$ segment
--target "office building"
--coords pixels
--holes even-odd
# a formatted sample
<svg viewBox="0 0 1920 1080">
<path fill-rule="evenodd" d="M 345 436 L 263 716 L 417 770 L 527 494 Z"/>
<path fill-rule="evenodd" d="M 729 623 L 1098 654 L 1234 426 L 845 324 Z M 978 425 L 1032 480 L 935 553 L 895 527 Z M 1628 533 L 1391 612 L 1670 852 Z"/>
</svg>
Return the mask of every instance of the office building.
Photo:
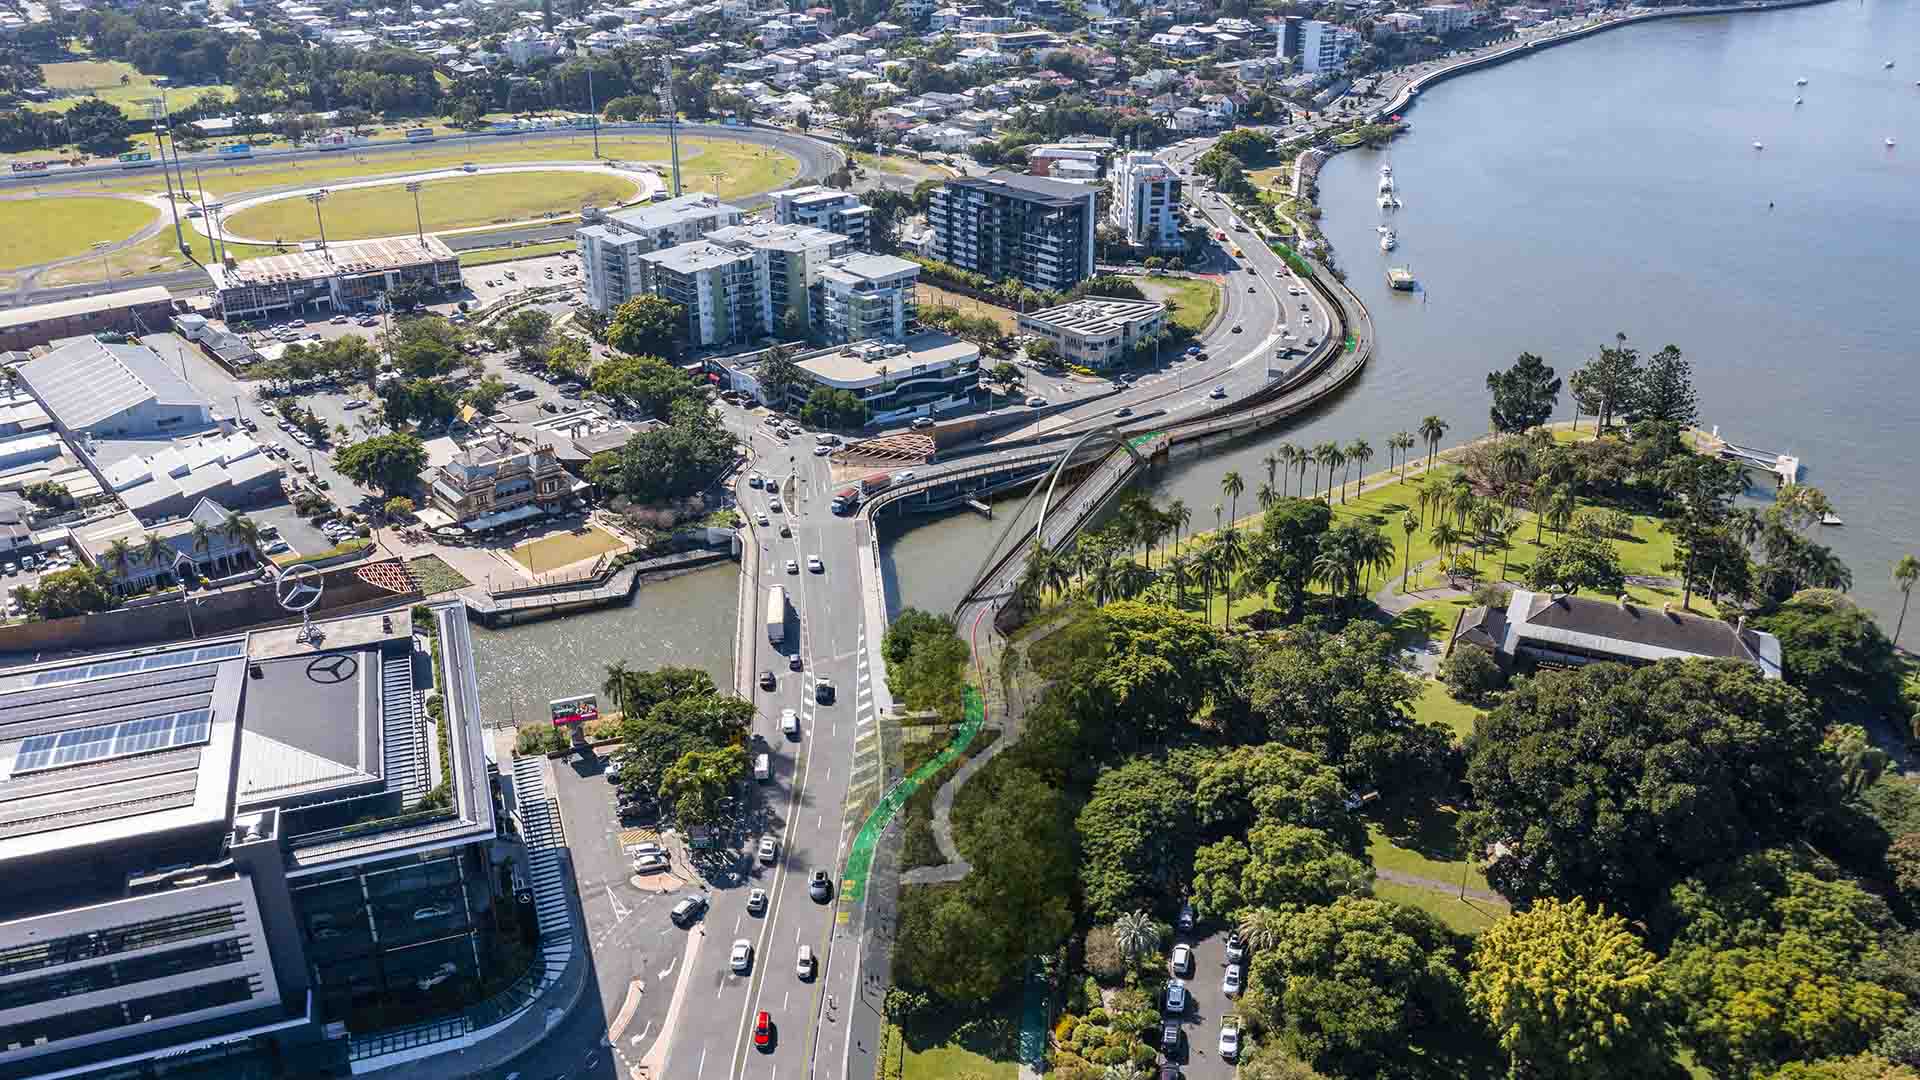
<svg viewBox="0 0 1920 1080">
<path fill-rule="evenodd" d="M 858 254 L 830 261 L 822 272 L 824 325 L 827 340 L 840 344 L 872 339 L 903 340 L 917 319 L 915 293 L 920 265 L 891 255 Z"/>
<path fill-rule="evenodd" d="M 595 311 L 605 314 L 646 291 L 640 286 L 639 256 L 699 239 L 712 230 L 741 224 L 742 211 L 707 194 L 691 194 L 642 206 L 608 212 L 592 211 L 582 216 L 587 225 L 575 234 L 585 271 L 588 303 Z"/>
<path fill-rule="evenodd" d="M 501 965 L 538 931 L 504 886 L 516 842 L 499 827 L 463 605 L 436 604 L 419 627 L 407 607 L 315 623 L 311 637 L 293 626 L 7 669 L 0 682 L 0 868 L 9 886 L 0 892 L 0 1078 L 160 1077 L 259 1078 L 346 1073 L 354 1037 L 415 1017 L 443 1015 L 501 977 Z M 438 684 L 441 716 L 429 729 L 419 698 Z"/>
<path fill-rule="evenodd" d="M 89 336 L 72 340 L 38 358 L 22 363 L 16 369 L 18 376 L 63 436 L 82 443 L 88 438 L 138 438 L 167 437 L 206 430 L 213 424 L 210 401 L 148 346 L 139 343 L 107 344 Z"/>
<path fill-rule="evenodd" d="M 172 315 L 173 297 L 165 287 L 151 286 L 129 290 L 0 310 L 0 351 L 25 350 L 68 338 L 108 331 L 135 334 L 164 332 Z"/>
<path fill-rule="evenodd" d="M 998 281 L 1010 278 L 1037 289 L 1065 291 L 1094 273 L 1096 193 L 1093 187 L 1016 174 L 996 173 L 987 176 L 949 180 L 932 194 L 927 216 L 934 233 L 933 258 Z"/>
<path fill-rule="evenodd" d="M 771 328 L 779 336 L 792 339 L 814 334 L 823 316 L 821 280 L 829 261 L 850 254 L 856 247 L 848 237 L 822 228 L 798 224 L 728 226 L 708 233 L 707 241 L 742 250 L 764 253 L 767 273 L 765 286 L 771 309 Z"/>
<path fill-rule="evenodd" d="M 977 385 L 980 353 L 978 346 L 945 334 L 928 332 L 915 335 L 899 342 L 869 341 L 796 357 L 796 364 L 807 377 L 809 385 L 792 387 L 788 404 L 796 409 L 816 387 L 851 391 L 867 405 L 869 424 L 888 424 L 964 406 L 970 402 L 973 388 Z"/>
<path fill-rule="evenodd" d="M 1157 302 L 1095 297 L 1088 297 L 1062 305 L 1018 315 L 1018 332 L 1046 339 L 1055 345 L 1066 362 L 1092 368 L 1102 368 L 1125 362 L 1135 347 L 1162 329 L 1165 324 L 1165 305 Z"/>
<path fill-rule="evenodd" d="M 1303 20 L 1300 24 L 1300 42 L 1297 56 L 1300 70 L 1307 73 L 1320 74 L 1337 72 L 1343 68 L 1347 60 L 1358 48 L 1360 43 L 1357 32 L 1322 20 Z"/>
<path fill-rule="evenodd" d="M 694 349 L 751 342 L 773 333 L 773 308 L 766 283 L 769 277 L 767 252 L 701 240 L 639 256 L 639 291 L 661 296 L 683 307 L 687 322 L 685 339 Z"/>
<path fill-rule="evenodd" d="M 851 192 L 815 185 L 771 192 L 774 220 L 778 224 L 808 225 L 846 236 L 854 249 L 865 250 L 869 247 L 869 209 Z"/>
<path fill-rule="evenodd" d="M 1164 250 L 1183 246 L 1176 211 L 1180 201 L 1181 184 L 1177 172 L 1148 153 L 1135 151 L 1121 154 L 1113 166 L 1110 185 L 1113 194 L 1112 209 L 1115 220 L 1126 232 L 1128 244 L 1153 250 Z"/>
<path fill-rule="evenodd" d="M 297 252 L 237 262 L 231 258 L 206 265 L 219 311 L 229 321 L 261 319 L 334 311 L 373 310 L 380 295 L 404 283 L 419 283 L 433 289 L 457 289 L 461 283 L 458 256 L 434 235 L 331 243 Z"/>
</svg>

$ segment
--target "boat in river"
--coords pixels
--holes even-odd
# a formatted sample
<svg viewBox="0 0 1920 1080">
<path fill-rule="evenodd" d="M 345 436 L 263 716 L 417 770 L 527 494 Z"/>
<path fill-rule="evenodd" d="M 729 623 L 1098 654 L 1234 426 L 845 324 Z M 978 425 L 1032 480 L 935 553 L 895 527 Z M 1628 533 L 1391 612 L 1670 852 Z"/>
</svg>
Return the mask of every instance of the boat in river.
<svg viewBox="0 0 1920 1080">
<path fill-rule="evenodd" d="M 1383 226 L 1378 228 L 1380 249 L 1384 252 L 1393 250 L 1397 245 L 1397 237 L 1392 229 Z"/>
<path fill-rule="evenodd" d="M 1379 181 L 1378 191 L 1381 193 L 1389 193 L 1394 191 L 1394 181 L 1392 177 L 1384 174 Z"/>
<path fill-rule="evenodd" d="M 1387 272 L 1387 282 L 1392 289 L 1400 291 L 1413 291 L 1417 283 L 1410 269 L 1405 267 L 1398 268 L 1389 268 Z"/>
</svg>

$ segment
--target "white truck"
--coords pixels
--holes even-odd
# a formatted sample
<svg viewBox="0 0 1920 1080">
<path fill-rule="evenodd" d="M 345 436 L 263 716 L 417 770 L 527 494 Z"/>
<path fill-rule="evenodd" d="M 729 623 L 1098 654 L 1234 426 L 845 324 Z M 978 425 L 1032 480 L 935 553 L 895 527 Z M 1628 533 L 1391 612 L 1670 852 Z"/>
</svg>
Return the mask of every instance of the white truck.
<svg viewBox="0 0 1920 1080">
<path fill-rule="evenodd" d="M 786 593 L 783 586 L 775 585 L 770 588 L 767 603 L 766 621 L 768 640 L 774 644 L 780 644 L 784 639 L 786 615 Z"/>
</svg>

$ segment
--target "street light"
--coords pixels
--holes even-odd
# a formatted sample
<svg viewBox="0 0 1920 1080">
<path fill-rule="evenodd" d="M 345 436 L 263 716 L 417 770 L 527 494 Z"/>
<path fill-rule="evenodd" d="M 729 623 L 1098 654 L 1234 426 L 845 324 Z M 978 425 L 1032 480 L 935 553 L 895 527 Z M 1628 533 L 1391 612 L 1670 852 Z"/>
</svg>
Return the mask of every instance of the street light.
<svg viewBox="0 0 1920 1080">
<path fill-rule="evenodd" d="M 331 195 L 328 189 L 322 188 L 307 194 L 305 198 L 315 206 L 316 218 L 319 228 L 320 245 L 323 250 L 327 245 L 324 230 L 324 222 L 321 210 L 321 204 Z"/>
<path fill-rule="evenodd" d="M 415 181 L 405 184 L 405 190 L 413 195 L 416 212 L 416 238 L 424 243 L 422 219 L 419 194 L 423 186 L 421 182 Z"/>
<path fill-rule="evenodd" d="M 101 253 L 103 268 L 103 283 L 111 288 L 111 266 L 110 259 L 113 241 L 101 241 L 91 244 L 93 250 Z"/>
</svg>

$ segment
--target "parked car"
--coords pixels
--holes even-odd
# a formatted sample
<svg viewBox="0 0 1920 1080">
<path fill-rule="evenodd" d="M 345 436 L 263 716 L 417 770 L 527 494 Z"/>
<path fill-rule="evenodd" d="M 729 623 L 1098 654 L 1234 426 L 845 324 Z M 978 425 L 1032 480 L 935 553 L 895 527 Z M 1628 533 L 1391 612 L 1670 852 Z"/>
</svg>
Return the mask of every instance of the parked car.
<svg viewBox="0 0 1920 1080">
<path fill-rule="evenodd" d="M 430 921 L 434 919 L 446 917 L 452 913 L 451 907 L 444 905 L 429 905 L 416 909 L 413 913 L 413 920 L 418 921 Z"/>
<path fill-rule="evenodd" d="M 1173 975 L 1183 978 L 1192 976 L 1195 961 L 1194 952 L 1191 946 L 1185 943 L 1180 943 L 1175 946 L 1171 954 L 1170 967 Z"/>
<path fill-rule="evenodd" d="M 1243 963 L 1247 957 L 1247 951 L 1245 942 L 1238 930 L 1228 933 L 1225 944 L 1226 958 L 1231 963 Z"/>
<path fill-rule="evenodd" d="M 1236 963 L 1228 965 L 1223 976 L 1222 991 L 1224 995 L 1230 997 L 1237 996 L 1244 987 L 1244 978 L 1242 966 Z"/>
<path fill-rule="evenodd" d="M 1187 1011 L 1189 999 L 1186 987 L 1178 981 L 1173 981 L 1168 984 L 1165 995 L 1164 1004 L 1164 1013 L 1169 1016 L 1181 1016 Z"/>
<path fill-rule="evenodd" d="M 1218 1041 L 1218 1053 L 1223 1060 L 1232 1061 L 1236 1059 L 1240 1050 L 1240 1020 L 1234 1016 L 1228 1016 L 1223 1020 Z"/>
</svg>

